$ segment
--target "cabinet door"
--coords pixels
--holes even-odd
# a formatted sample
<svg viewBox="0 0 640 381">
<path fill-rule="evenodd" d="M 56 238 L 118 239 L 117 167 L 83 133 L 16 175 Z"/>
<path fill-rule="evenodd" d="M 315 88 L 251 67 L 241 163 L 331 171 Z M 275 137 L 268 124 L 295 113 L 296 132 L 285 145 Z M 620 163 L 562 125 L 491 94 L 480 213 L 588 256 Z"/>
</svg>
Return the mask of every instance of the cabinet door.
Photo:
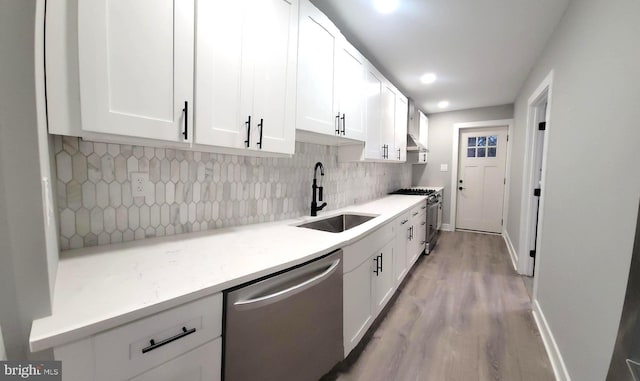
<svg viewBox="0 0 640 381">
<path fill-rule="evenodd" d="M 335 60 L 340 33 L 332 22 L 320 11 L 307 0 L 301 0 L 300 7 L 298 65 L 297 118 L 296 128 L 299 129 L 329 135 L 337 135 L 338 125 L 335 96 L 336 64 Z"/>
<path fill-rule="evenodd" d="M 397 160 L 397 157 L 394 146 L 395 140 L 394 132 L 395 124 L 395 108 L 396 94 L 394 88 L 387 83 L 383 83 L 381 97 L 381 118 L 380 127 L 381 145 L 386 146 L 385 151 L 385 159 L 390 160 Z"/>
<path fill-rule="evenodd" d="M 419 123 L 420 129 L 420 141 L 426 149 L 427 147 L 428 149 L 428 118 L 425 114 L 420 111 L 419 113 L 420 117 Z M 426 158 L 425 161 L 426 163 Z"/>
<path fill-rule="evenodd" d="M 408 270 L 407 265 L 407 236 L 408 238 L 407 229 L 409 222 L 409 215 L 405 214 L 396 221 L 396 233 L 395 244 L 393 254 L 393 263 L 395 282 L 396 286 L 399 285 L 404 278 Z"/>
<path fill-rule="evenodd" d="M 129 381 L 206 381 L 204 380 L 219 381 L 221 378 L 221 337 L 218 338 L 166 363 L 140 375 Z"/>
<path fill-rule="evenodd" d="M 194 0 L 95 0 L 78 2 L 78 30 L 79 70 L 82 128 L 88 131 L 178 142 L 188 142 L 191 138 L 191 131 L 184 135 L 185 127 L 191 129 L 192 123 L 194 35 Z M 188 111 L 184 111 L 186 103 Z"/>
<path fill-rule="evenodd" d="M 298 0 L 247 0 L 250 24 L 245 27 L 250 35 L 250 52 L 247 52 L 247 58 L 252 61 L 251 76 L 246 76 L 242 89 L 254 88 L 251 93 L 244 91 L 251 97 L 243 100 L 244 108 L 253 118 L 251 148 L 265 151 L 289 154 L 294 154 L 295 138 L 295 107 L 298 30 Z"/>
<path fill-rule="evenodd" d="M 372 263 L 369 259 L 350 272 L 344 274 L 343 283 L 343 290 L 344 296 L 343 303 L 344 325 L 344 353 L 346 357 L 352 349 L 356 346 L 371 324 L 373 320 L 372 306 L 373 306 L 371 287 Z"/>
<path fill-rule="evenodd" d="M 340 121 L 344 130 L 344 135 L 349 138 L 359 140 L 365 140 L 365 104 L 364 81 L 366 62 L 365 58 L 350 44 L 342 37 L 336 53 L 336 82 L 338 106 L 338 110 L 342 119 Z"/>
<path fill-rule="evenodd" d="M 243 51 L 246 51 L 247 35 L 244 30 L 250 27 L 245 8 L 246 3 L 242 1 L 210 0 L 198 0 L 196 43 L 197 47 L 196 70 L 196 122 L 195 140 L 197 144 L 212 145 L 234 148 L 246 148 L 245 143 L 247 139 L 248 127 L 246 123 L 250 114 L 246 111 L 241 114 L 241 84 L 243 64 Z"/>
<path fill-rule="evenodd" d="M 395 242 L 393 239 L 383 247 L 378 253 L 374 253 L 372 260 L 379 258 L 374 263 L 378 270 L 377 273 L 373 272 L 372 277 L 374 295 L 375 309 L 374 315 L 376 315 L 382 310 L 393 294 L 395 282 L 395 279 L 393 269 L 393 247 Z"/>
<path fill-rule="evenodd" d="M 369 64 L 366 71 L 365 93 L 366 95 L 366 111 L 365 115 L 366 130 L 365 159 L 382 159 L 382 153 L 383 153 L 380 133 L 381 123 L 381 112 L 382 76 L 374 69 Z"/>
<path fill-rule="evenodd" d="M 394 133 L 395 137 L 395 157 L 400 161 L 406 161 L 407 157 L 406 147 L 407 137 L 408 115 L 408 102 L 407 98 L 400 94 L 398 94 L 396 100 L 395 127 Z"/>
</svg>

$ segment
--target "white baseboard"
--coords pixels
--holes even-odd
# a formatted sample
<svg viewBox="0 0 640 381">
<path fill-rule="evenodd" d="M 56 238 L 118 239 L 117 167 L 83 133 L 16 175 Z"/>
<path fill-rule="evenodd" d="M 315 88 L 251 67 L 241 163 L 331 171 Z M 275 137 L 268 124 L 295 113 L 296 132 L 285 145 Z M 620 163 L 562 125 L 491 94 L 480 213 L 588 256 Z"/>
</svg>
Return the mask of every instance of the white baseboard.
<svg viewBox="0 0 640 381">
<path fill-rule="evenodd" d="M 509 252 L 512 263 L 513 266 L 515 271 L 518 272 L 518 258 L 517 253 L 510 238 L 508 233 L 505 228 L 502 234 Z"/>
<path fill-rule="evenodd" d="M 555 377 L 557 381 L 571 381 L 570 377 L 563 359 L 556 342 L 545 317 L 537 300 L 534 300 L 532 304 L 532 312 L 543 341 L 545 347 L 554 372 Z"/>
<path fill-rule="evenodd" d="M 454 231 L 454 230 L 451 225 L 452 224 L 445 224 L 443 223 L 440 230 L 445 231 Z"/>
</svg>

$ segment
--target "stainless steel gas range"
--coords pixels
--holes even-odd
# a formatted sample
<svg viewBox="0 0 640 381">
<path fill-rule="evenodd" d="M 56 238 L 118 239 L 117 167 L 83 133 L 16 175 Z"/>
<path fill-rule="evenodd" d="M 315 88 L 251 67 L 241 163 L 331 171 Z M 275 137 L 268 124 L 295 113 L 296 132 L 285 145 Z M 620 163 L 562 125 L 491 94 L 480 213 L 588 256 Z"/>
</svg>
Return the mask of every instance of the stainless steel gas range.
<svg viewBox="0 0 640 381">
<path fill-rule="evenodd" d="M 442 194 L 442 188 L 424 187 L 413 187 L 400 189 L 391 193 L 394 194 L 428 196 L 427 201 L 426 226 L 427 226 L 425 239 L 426 243 L 425 253 L 428 254 L 435 248 L 439 233 L 439 227 L 441 226 Z"/>
</svg>

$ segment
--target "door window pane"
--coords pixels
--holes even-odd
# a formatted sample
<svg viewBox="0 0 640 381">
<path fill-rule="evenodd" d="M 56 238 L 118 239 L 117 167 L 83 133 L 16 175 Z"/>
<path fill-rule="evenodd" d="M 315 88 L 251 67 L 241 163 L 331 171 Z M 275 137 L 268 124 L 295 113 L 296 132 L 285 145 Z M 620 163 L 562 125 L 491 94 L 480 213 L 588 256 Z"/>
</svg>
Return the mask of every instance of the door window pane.
<svg viewBox="0 0 640 381">
<path fill-rule="evenodd" d="M 478 148 L 477 151 L 477 157 L 485 157 L 485 148 Z"/>
<path fill-rule="evenodd" d="M 488 139 L 488 146 L 497 146 L 497 136 L 489 136 Z"/>
<path fill-rule="evenodd" d="M 475 157 L 476 155 L 476 149 L 474 148 L 468 148 L 467 151 L 467 157 Z"/>
<path fill-rule="evenodd" d="M 487 153 L 487 157 L 496 157 L 496 147 L 489 147 Z"/>
<path fill-rule="evenodd" d="M 477 146 L 481 147 L 482 146 L 486 146 L 486 137 L 482 136 L 477 138 Z"/>
<path fill-rule="evenodd" d="M 469 137 L 468 140 L 468 147 L 475 147 L 476 145 L 476 137 Z"/>
</svg>

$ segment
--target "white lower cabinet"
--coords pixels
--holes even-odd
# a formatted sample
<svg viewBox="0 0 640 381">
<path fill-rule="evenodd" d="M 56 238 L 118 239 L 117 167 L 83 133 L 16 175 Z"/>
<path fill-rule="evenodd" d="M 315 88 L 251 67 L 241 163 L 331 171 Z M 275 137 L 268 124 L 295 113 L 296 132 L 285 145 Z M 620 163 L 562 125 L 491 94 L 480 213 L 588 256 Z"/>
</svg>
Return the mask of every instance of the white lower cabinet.
<svg viewBox="0 0 640 381">
<path fill-rule="evenodd" d="M 396 219 L 394 223 L 396 227 L 396 242 L 394 248 L 393 265 L 394 271 L 395 285 L 397 286 L 402 282 L 408 271 L 407 250 L 410 224 L 409 223 L 409 213 L 407 213 Z"/>
<path fill-rule="evenodd" d="M 343 292 L 344 335 L 343 337 L 345 358 L 355 348 L 394 294 L 397 288 L 424 249 L 425 232 L 418 219 L 425 221 L 426 201 L 422 201 L 384 226 L 351 245 L 343 248 L 344 267 Z M 413 230 L 413 239 L 409 238 Z"/>
<path fill-rule="evenodd" d="M 372 265 L 369 259 L 355 269 L 348 273 L 344 274 L 343 286 L 344 340 L 344 353 L 346 357 L 351 350 L 355 347 L 371 324 L 373 320 L 371 284 Z"/>
<path fill-rule="evenodd" d="M 384 247 L 379 250 L 379 255 L 377 251 L 372 258 L 374 268 L 372 272 L 372 288 L 374 296 L 375 308 L 375 315 L 378 315 L 386 305 L 391 298 L 395 289 L 393 266 L 393 250 L 395 243 L 395 239 L 391 239 Z"/>
<path fill-rule="evenodd" d="M 221 380 L 221 357 L 222 339 L 218 338 L 210 342 L 183 355 L 136 377 L 131 379 L 131 381 L 216 381 Z"/>
<path fill-rule="evenodd" d="M 409 222 L 409 226 L 407 248 L 407 258 L 408 266 L 411 267 L 417 260 L 422 252 L 424 251 L 426 242 L 426 201 L 422 201 L 419 205 L 412 208 L 410 213 Z"/>
<path fill-rule="evenodd" d="M 65 381 L 84 381 L 88 380 L 105 381 L 150 380 L 219 380 L 221 371 L 222 294 L 219 293 L 158 313 L 75 342 L 54 348 L 55 359 L 63 362 Z"/>
</svg>

